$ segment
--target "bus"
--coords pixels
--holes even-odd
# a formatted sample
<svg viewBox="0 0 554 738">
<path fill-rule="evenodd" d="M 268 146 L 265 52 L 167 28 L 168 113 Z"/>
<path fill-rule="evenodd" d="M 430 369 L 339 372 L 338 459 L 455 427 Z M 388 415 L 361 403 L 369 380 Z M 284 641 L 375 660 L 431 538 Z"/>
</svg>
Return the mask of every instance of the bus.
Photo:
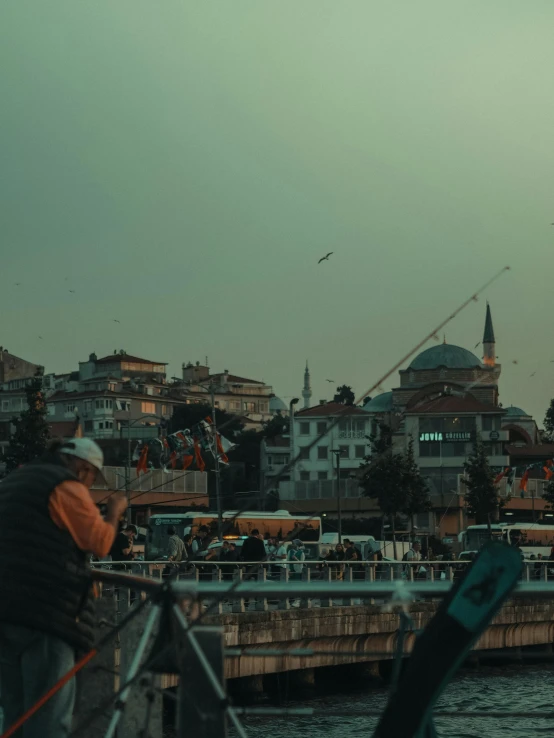
<svg viewBox="0 0 554 738">
<path fill-rule="evenodd" d="M 493 539 L 503 540 L 512 545 L 519 547 L 525 558 L 535 555 L 541 554 L 544 558 L 548 558 L 554 545 L 554 525 L 538 523 L 491 524 L 491 531 Z M 459 535 L 465 552 L 477 552 L 490 538 L 487 524 L 470 526 Z"/>
<path fill-rule="evenodd" d="M 223 513 L 223 539 L 233 540 L 248 535 L 256 528 L 263 537 L 279 537 L 290 540 L 297 538 L 306 543 L 319 543 L 321 535 L 321 518 L 307 515 L 293 515 L 289 512 L 281 510 L 274 513 L 227 511 Z M 200 526 L 208 526 L 212 535 L 217 536 L 218 518 L 217 513 L 188 512 L 180 514 L 155 514 L 149 518 L 145 552 L 145 559 L 151 562 L 167 555 L 168 539 L 168 527 L 173 526 L 178 534 L 182 539 L 188 532 L 194 536 Z"/>
</svg>

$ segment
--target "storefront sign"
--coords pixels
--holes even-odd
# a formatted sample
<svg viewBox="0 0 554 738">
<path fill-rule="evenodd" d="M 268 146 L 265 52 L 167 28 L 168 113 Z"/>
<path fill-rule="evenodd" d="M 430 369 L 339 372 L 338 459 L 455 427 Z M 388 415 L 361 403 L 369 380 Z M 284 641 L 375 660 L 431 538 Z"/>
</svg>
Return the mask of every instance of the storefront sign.
<svg viewBox="0 0 554 738">
<path fill-rule="evenodd" d="M 440 432 L 420 433 L 419 442 L 441 442 L 445 443 L 456 442 L 467 442 L 473 440 L 473 433 L 470 431 L 453 431 L 449 432 Z"/>
</svg>

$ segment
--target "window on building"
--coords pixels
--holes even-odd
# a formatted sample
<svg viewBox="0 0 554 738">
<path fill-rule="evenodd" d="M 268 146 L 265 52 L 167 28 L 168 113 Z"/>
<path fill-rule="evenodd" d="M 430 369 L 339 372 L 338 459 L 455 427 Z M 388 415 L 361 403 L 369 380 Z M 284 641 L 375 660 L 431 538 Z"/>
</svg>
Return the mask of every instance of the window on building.
<svg viewBox="0 0 554 738">
<path fill-rule="evenodd" d="M 326 460 L 328 457 L 328 446 L 318 446 L 318 459 L 322 460 Z"/>
<path fill-rule="evenodd" d="M 328 479 L 328 473 L 324 471 L 319 471 L 318 474 L 318 479 L 319 481 L 323 481 Z"/>
<path fill-rule="evenodd" d="M 116 390 L 116 385 L 112 383 L 111 382 L 108 386 L 109 391 L 115 392 Z"/>
<path fill-rule="evenodd" d="M 109 399 L 106 399 L 105 402 L 105 407 L 108 409 L 113 409 L 113 400 Z"/>
<path fill-rule="evenodd" d="M 340 477 L 338 477 L 342 480 L 348 480 L 352 478 L 353 476 L 353 471 L 349 469 L 340 469 Z"/>
<path fill-rule="evenodd" d="M 95 402 L 95 408 L 98 409 L 102 409 L 104 406 L 104 401 L 100 399 L 97 399 Z"/>
<path fill-rule="evenodd" d="M 163 415 L 167 415 L 168 413 L 167 405 L 162 405 L 161 410 L 161 414 Z"/>
<path fill-rule="evenodd" d="M 310 433 L 310 423 L 308 422 L 300 422 L 299 427 L 299 431 L 300 435 L 309 435 Z"/>
<path fill-rule="evenodd" d="M 93 431 L 93 421 L 91 420 L 85 420 L 84 423 L 84 428 L 85 432 L 89 432 Z"/>
<path fill-rule="evenodd" d="M 339 446 L 338 449 L 340 453 L 340 458 L 350 458 L 350 447 L 348 446 Z"/>
<path fill-rule="evenodd" d="M 362 459 L 365 457 L 366 447 L 363 445 L 356 445 L 355 448 L 355 458 L 358 459 Z"/>
<path fill-rule="evenodd" d="M 142 414 L 155 414 L 156 410 L 156 404 L 152 402 L 142 402 L 141 405 L 141 410 Z"/>
<path fill-rule="evenodd" d="M 99 430 L 103 430 L 104 428 L 104 424 L 103 422 L 99 422 L 98 424 L 98 428 Z"/>
<path fill-rule="evenodd" d="M 321 435 L 325 433 L 327 429 L 327 425 L 326 421 L 318 421 L 317 424 L 317 435 Z"/>
<path fill-rule="evenodd" d="M 248 412 L 255 412 L 256 410 L 256 406 L 255 402 L 244 402 L 244 410 Z"/>
<path fill-rule="evenodd" d="M 483 431 L 500 430 L 501 424 L 501 420 L 500 416 L 488 415 L 484 415 L 482 418 L 482 425 Z"/>
<path fill-rule="evenodd" d="M 68 413 L 72 413 L 76 410 L 76 406 L 72 403 L 70 404 L 66 404 L 66 412 Z"/>
<path fill-rule="evenodd" d="M 106 429 L 113 429 L 113 421 L 106 421 L 105 426 Z"/>
<path fill-rule="evenodd" d="M 9 400 L 2 400 L 2 412 L 8 412 L 9 410 Z"/>
<path fill-rule="evenodd" d="M 84 405 L 84 411 L 86 412 L 90 412 L 92 409 L 92 400 L 85 400 Z"/>
<path fill-rule="evenodd" d="M 302 472 L 300 472 L 300 481 L 310 481 L 310 472 L 304 471 Z"/>
<path fill-rule="evenodd" d="M 501 445 L 497 443 L 484 442 L 483 445 L 485 449 L 487 456 L 497 456 L 501 454 Z"/>
<path fill-rule="evenodd" d="M 299 449 L 300 453 L 300 458 L 306 460 L 310 458 L 310 451 L 309 447 L 302 447 Z"/>
</svg>

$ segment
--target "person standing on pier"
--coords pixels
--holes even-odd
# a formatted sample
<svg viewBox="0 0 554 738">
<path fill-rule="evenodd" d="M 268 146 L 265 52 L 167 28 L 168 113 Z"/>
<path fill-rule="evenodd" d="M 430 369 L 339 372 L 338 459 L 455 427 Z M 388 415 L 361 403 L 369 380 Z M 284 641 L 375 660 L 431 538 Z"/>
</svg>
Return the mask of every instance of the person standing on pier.
<svg viewBox="0 0 554 738">
<path fill-rule="evenodd" d="M 76 652 L 85 653 L 92 649 L 94 638 L 94 616 L 91 598 L 91 580 L 86 560 L 90 552 L 99 558 L 107 557 L 114 540 L 120 519 L 128 504 L 124 494 L 114 494 L 109 498 L 105 520 L 88 491 L 103 468 L 103 453 L 95 442 L 86 438 L 74 438 L 63 442 L 56 442 L 45 456 L 12 472 L 0 485 L 0 579 L 2 586 L 0 601 L 0 667 L 1 701 L 4 714 L 4 730 L 11 726 L 75 665 Z M 75 695 L 75 679 L 72 679 L 26 722 L 22 731 L 25 738 L 67 738 L 70 734 Z"/>
</svg>

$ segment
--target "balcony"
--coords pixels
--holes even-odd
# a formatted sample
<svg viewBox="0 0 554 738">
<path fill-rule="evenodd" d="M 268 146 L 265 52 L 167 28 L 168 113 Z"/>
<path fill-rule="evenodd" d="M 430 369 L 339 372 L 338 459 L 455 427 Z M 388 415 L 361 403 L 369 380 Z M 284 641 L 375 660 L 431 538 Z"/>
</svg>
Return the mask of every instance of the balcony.
<svg viewBox="0 0 554 738">
<path fill-rule="evenodd" d="M 135 468 L 131 468 L 129 490 L 140 492 L 154 491 L 161 493 L 185 494 L 189 493 L 194 496 L 207 495 L 207 474 L 195 471 L 191 472 L 173 471 L 165 472 L 160 469 L 154 469 L 137 477 Z M 102 471 L 105 481 L 97 479 L 92 489 L 117 490 L 125 488 L 126 472 L 126 467 L 103 467 Z"/>
</svg>

